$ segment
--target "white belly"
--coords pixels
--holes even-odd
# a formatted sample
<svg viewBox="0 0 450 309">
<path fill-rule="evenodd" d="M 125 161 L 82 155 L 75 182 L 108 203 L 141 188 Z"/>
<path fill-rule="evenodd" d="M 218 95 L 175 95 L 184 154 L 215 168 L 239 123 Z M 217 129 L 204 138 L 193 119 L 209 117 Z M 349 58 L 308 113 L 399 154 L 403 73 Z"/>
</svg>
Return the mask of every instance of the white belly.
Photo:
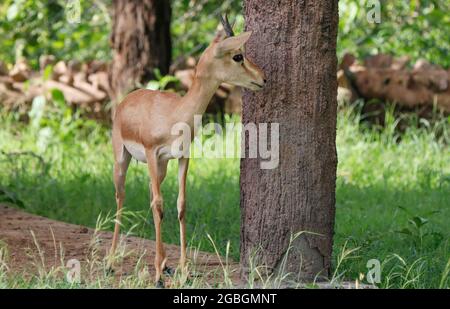
<svg viewBox="0 0 450 309">
<path fill-rule="evenodd" d="M 162 159 L 163 160 L 169 160 L 174 158 L 174 156 L 172 153 L 171 147 L 166 145 L 165 146 L 161 146 L 158 150 L 157 154 L 158 158 Z"/>
<path fill-rule="evenodd" d="M 132 141 L 124 141 L 124 145 L 127 150 L 131 155 L 132 157 L 141 162 L 146 163 L 147 161 L 145 153 L 145 149 L 143 145 Z"/>
<path fill-rule="evenodd" d="M 146 163 L 147 163 L 147 157 L 146 159 L 145 149 L 143 145 L 139 143 L 137 143 L 133 141 L 123 141 L 124 145 L 127 150 L 131 155 L 132 157 L 141 162 Z M 164 146 L 160 146 L 157 151 L 156 155 L 158 159 L 169 160 L 174 158 L 174 157 L 171 151 L 171 147 L 166 145 Z"/>
</svg>

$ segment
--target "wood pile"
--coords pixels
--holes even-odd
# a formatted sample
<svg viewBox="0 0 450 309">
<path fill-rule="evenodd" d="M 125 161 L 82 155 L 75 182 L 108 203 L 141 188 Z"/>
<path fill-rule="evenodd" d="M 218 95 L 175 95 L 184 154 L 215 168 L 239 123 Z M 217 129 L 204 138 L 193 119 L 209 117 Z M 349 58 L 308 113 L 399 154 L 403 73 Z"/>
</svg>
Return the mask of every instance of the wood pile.
<svg viewBox="0 0 450 309">
<path fill-rule="evenodd" d="M 39 59 L 40 71 L 32 71 L 25 60 L 19 60 L 9 71 L 5 64 L 0 61 L 0 103 L 9 110 L 15 110 L 25 114 L 30 108 L 31 103 L 36 96 L 43 95 L 50 99 L 52 89 L 58 89 L 63 93 L 66 101 L 70 105 L 82 108 L 95 118 L 101 118 L 109 122 L 109 112 L 105 108 L 110 99 L 111 91 L 108 76 L 108 64 L 100 61 L 92 61 L 88 63 L 56 61 L 53 56 L 43 56 Z M 242 104 L 240 88 L 224 83 L 217 91 L 207 111 L 211 113 L 240 113 Z M 176 91 L 187 91 L 194 79 L 196 61 L 193 56 L 178 62 L 177 66 L 172 68 L 172 72 L 180 81 L 179 86 L 174 86 Z"/>
<path fill-rule="evenodd" d="M 397 58 L 384 54 L 379 54 L 365 59 L 362 64 L 357 62 L 354 56 L 350 54 L 346 54 L 343 58 L 338 70 L 338 98 L 341 100 L 353 101 L 358 98 L 362 98 L 368 101 L 373 100 L 396 103 L 401 108 L 408 110 L 422 111 L 433 109 L 434 105 L 440 110 L 447 114 L 450 113 L 450 70 L 446 70 L 439 66 L 430 63 L 422 59 L 419 60 L 410 67 L 408 67 L 410 60 L 407 56 Z"/>
<path fill-rule="evenodd" d="M 412 110 L 423 116 L 435 106 L 446 114 L 450 114 L 450 71 L 421 59 L 411 65 L 407 56 L 397 58 L 384 54 L 380 54 L 367 58 L 360 64 L 352 54 L 346 54 L 339 65 L 338 76 L 338 100 L 351 102 L 362 97 L 366 102 L 375 101 L 379 104 L 367 104 L 366 112 L 384 108 L 384 102 L 392 102 L 404 110 Z M 43 95 L 50 97 L 52 89 L 59 89 L 64 95 L 65 99 L 70 105 L 83 108 L 93 117 L 108 121 L 110 116 L 109 111 L 106 107 L 111 93 L 108 75 L 108 63 L 97 61 L 85 63 L 74 61 L 56 61 L 53 56 L 42 56 L 39 60 L 40 67 L 39 71 L 33 71 L 24 59 L 19 60 L 13 67 L 9 68 L 0 60 L 0 104 L 11 110 L 16 110 L 25 113 L 30 109 L 31 103 L 36 96 Z M 206 112 L 213 113 L 241 113 L 242 97 L 240 88 L 227 84 L 221 84 Z M 176 76 L 180 82 L 177 86 L 172 86 L 179 92 L 187 91 L 192 83 L 195 72 L 196 58 L 189 57 L 175 62 L 171 70 L 171 74 Z"/>
<path fill-rule="evenodd" d="M 82 63 L 75 61 L 66 62 L 62 61 L 56 62 L 52 56 L 42 56 L 39 61 L 40 65 L 40 71 L 32 71 L 25 59 L 19 60 L 9 71 L 5 64 L 0 62 L 0 103 L 10 110 L 17 110 L 25 112 L 29 109 L 32 101 L 37 96 L 42 95 L 49 97 L 53 89 L 59 89 L 64 95 L 65 99 L 69 104 L 81 107 L 93 114 L 104 114 L 104 105 L 108 100 L 110 90 L 106 63 L 98 61 L 94 61 L 87 63 Z"/>
</svg>

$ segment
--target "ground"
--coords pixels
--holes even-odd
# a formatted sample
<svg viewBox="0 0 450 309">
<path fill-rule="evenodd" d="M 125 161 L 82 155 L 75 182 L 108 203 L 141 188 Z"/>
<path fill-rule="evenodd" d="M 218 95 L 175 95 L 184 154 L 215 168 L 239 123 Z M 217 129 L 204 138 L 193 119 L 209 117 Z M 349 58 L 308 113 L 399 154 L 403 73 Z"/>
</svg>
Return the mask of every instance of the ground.
<svg viewBox="0 0 450 309">
<path fill-rule="evenodd" d="M 10 260 L 8 266 L 12 272 L 34 274 L 40 270 L 36 263 L 40 264 L 43 260 L 47 271 L 53 267 L 61 266 L 61 254 L 60 247 L 64 248 L 63 261 L 67 262 L 72 259 L 77 259 L 82 264 L 88 264 L 91 253 L 95 230 L 90 228 L 48 219 L 40 216 L 32 215 L 5 205 L 0 205 L 0 238 L 7 246 Z M 115 276 L 126 276 L 134 272 L 140 258 L 143 257 L 151 276 L 154 276 L 153 259 L 155 252 L 155 241 L 126 235 L 123 239 L 126 244 L 126 250 L 129 254 L 115 270 Z M 195 260 L 192 255 L 196 254 L 195 267 L 200 273 L 210 274 L 216 269 L 220 267 L 220 261 L 216 255 L 202 252 L 195 253 L 191 251 L 191 260 Z M 111 243 L 112 232 L 103 231 L 98 233 L 99 245 L 97 249 L 100 255 L 106 255 Z M 178 246 L 166 244 L 167 264 L 174 267 L 177 265 L 180 251 Z M 230 263 L 230 268 L 236 268 L 237 263 Z M 237 281 L 237 272 L 234 272 L 233 279 Z"/>
<path fill-rule="evenodd" d="M 64 249 L 63 261 L 67 262 L 73 259 L 79 260 L 81 265 L 89 264 L 88 260 L 91 255 L 92 241 L 95 237 L 95 230 L 87 227 L 56 221 L 43 217 L 29 214 L 15 208 L 0 204 L 0 238 L 7 246 L 10 259 L 8 266 L 13 273 L 35 276 L 39 276 L 40 266 L 35 265 L 44 262 L 46 271 L 61 266 L 61 255 L 60 246 Z M 144 256 L 151 278 L 154 274 L 152 263 L 155 252 L 155 241 L 131 236 L 124 236 L 127 251 L 131 253 L 120 263 L 120 267 L 116 267 L 114 274 L 115 278 L 119 280 L 123 277 L 130 276 L 134 273 L 140 258 Z M 221 275 L 222 259 L 211 253 L 199 252 L 195 253 L 191 252 L 191 261 L 195 259 L 196 276 L 204 276 L 212 287 L 217 279 L 217 275 Z M 173 266 L 177 265 L 179 254 L 179 246 L 166 244 L 166 252 L 168 259 L 168 265 Z M 100 242 L 99 251 L 105 255 L 111 243 L 112 233 L 103 231 L 98 234 Z M 228 261 L 227 266 L 231 271 L 230 278 L 234 284 L 238 286 L 242 284 L 238 275 L 238 264 L 232 261 Z M 339 288 L 349 289 L 358 288 L 374 288 L 374 286 L 359 283 L 355 287 L 355 282 L 341 282 Z M 316 283 L 316 287 L 328 289 L 338 287 L 327 282 Z"/>
</svg>

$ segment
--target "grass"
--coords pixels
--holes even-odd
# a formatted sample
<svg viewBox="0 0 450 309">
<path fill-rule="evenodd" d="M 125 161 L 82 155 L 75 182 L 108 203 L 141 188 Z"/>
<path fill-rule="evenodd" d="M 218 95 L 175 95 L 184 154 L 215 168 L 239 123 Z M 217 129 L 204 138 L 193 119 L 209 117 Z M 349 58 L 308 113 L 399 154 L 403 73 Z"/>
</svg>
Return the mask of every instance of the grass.
<svg viewBox="0 0 450 309">
<path fill-rule="evenodd" d="M 372 259 L 379 260 L 381 269 L 380 287 L 414 288 L 449 287 L 450 251 L 450 177 L 449 120 L 444 118 L 431 123 L 410 117 L 406 120 L 411 124 L 401 133 L 396 129 L 398 122 L 390 109 L 386 114 L 387 123 L 383 129 L 365 124 L 357 107 L 345 107 L 338 114 L 337 144 L 339 161 L 336 194 L 336 219 L 334 253 L 334 280 L 360 280 L 368 271 L 367 262 Z M 29 212 L 55 219 L 95 227 L 99 215 L 114 214 L 115 204 L 112 177 L 112 156 L 108 130 L 92 121 L 85 121 L 69 110 L 57 111 L 48 106 L 49 112 L 27 125 L 17 121 L 15 114 L 0 113 L 0 200 L 12 202 Z M 239 259 L 239 159 L 192 159 L 189 171 L 187 205 L 187 230 L 191 245 L 203 250 L 229 255 L 234 259 Z M 154 233 L 150 207 L 147 170 L 144 164 L 132 163 L 128 172 L 125 208 L 146 219 L 126 221 L 124 231 L 136 225 L 133 230 L 135 235 L 153 238 Z M 175 244 L 179 242 L 176 204 L 177 192 L 176 162 L 171 162 L 163 188 L 165 211 L 163 230 L 163 241 Z M 4 265 L 0 255 L 0 283 Z M 112 230 L 114 224 L 109 221 L 103 228 Z M 228 241 L 231 245 L 226 253 Z"/>
</svg>

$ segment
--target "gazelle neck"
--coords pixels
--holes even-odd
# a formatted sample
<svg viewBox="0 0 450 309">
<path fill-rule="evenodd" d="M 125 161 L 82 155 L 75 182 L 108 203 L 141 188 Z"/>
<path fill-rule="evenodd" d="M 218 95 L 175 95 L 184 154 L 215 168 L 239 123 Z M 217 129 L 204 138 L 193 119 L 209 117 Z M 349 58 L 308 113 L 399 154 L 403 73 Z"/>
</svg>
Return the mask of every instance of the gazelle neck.
<svg viewBox="0 0 450 309">
<path fill-rule="evenodd" d="M 182 102 L 181 106 L 182 112 L 186 115 L 203 115 L 209 103 L 220 84 L 221 83 L 213 78 L 211 78 L 207 75 L 200 74 L 196 74 L 192 84 L 185 96 L 182 98 Z"/>
</svg>

